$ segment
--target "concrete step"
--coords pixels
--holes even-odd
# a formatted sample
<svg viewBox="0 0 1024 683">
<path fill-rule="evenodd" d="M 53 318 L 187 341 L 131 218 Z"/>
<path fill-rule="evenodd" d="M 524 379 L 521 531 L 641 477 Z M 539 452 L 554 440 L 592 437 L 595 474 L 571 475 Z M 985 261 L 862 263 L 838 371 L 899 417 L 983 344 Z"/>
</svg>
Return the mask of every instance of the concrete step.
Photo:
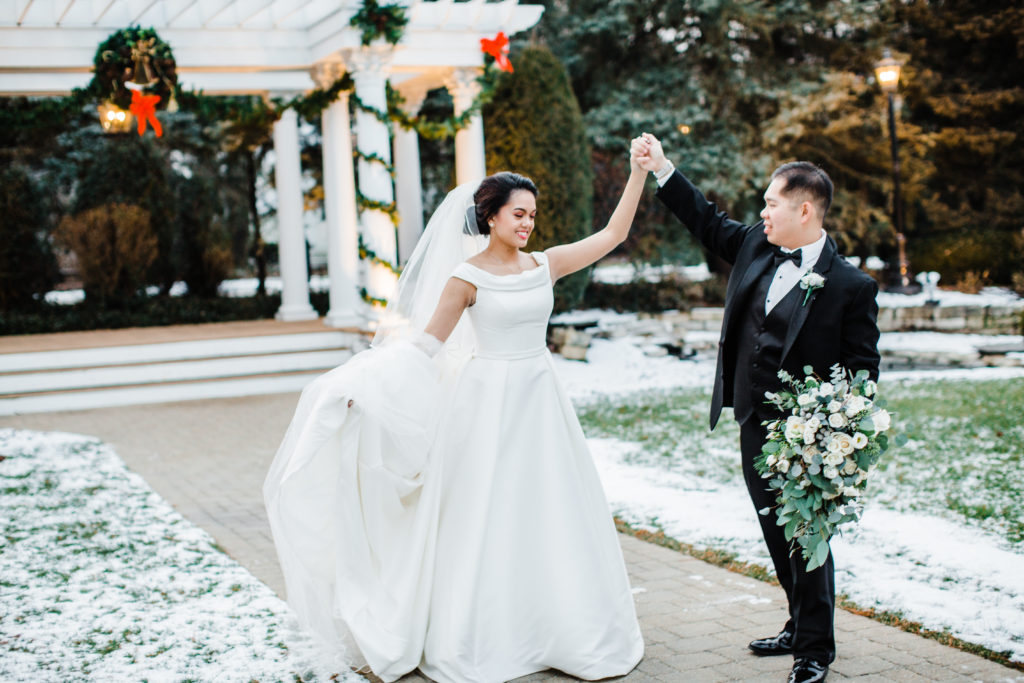
<svg viewBox="0 0 1024 683">
<path fill-rule="evenodd" d="M 116 346 L 93 348 L 0 354 L 0 415 L 91 409 L 95 408 L 299 391 L 316 376 L 339 365 L 367 346 L 366 336 L 353 333 L 329 331 L 318 332 Z"/>
</svg>

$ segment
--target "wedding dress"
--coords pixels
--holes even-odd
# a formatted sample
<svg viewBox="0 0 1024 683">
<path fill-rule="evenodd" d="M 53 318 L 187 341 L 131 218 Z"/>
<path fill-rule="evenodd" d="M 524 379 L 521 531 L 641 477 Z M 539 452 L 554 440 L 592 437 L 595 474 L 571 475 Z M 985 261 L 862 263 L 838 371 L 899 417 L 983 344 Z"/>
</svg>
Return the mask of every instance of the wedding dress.
<svg viewBox="0 0 1024 683">
<path fill-rule="evenodd" d="M 498 276 L 462 262 L 449 273 L 476 286 L 476 299 L 459 325 L 472 330 L 471 356 L 460 355 L 449 345 L 434 359 L 401 334 L 317 379 L 305 390 L 265 483 L 265 498 L 291 604 L 303 623 L 330 644 L 362 659 L 383 681 L 392 681 L 417 668 L 432 679 L 445 683 L 495 683 L 551 668 L 588 680 L 628 674 L 643 656 L 643 643 L 617 534 L 582 431 L 544 343 L 552 303 L 552 283 L 545 253 L 535 252 L 536 267 L 519 274 Z"/>
</svg>

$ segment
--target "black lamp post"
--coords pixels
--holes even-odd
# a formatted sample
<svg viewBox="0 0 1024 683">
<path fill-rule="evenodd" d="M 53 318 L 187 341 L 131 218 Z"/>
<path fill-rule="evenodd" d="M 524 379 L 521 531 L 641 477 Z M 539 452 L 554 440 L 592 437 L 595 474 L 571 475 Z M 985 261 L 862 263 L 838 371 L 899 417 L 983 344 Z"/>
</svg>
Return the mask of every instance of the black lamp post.
<svg viewBox="0 0 1024 683">
<path fill-rule="evenodd" d="M 897 238 L 899 265 L 899 290 L 905 292 L 914 288 L 909 273 L 909 263 L 906 256 L 905 238 L 903 220 L 903 207 L 901 195 L 899 154 L 895 123 L 894 104 L 894 94 L 898 87 L 901 71 L 901 64 L 893 58 L 889 49 L 884 49 L 883 57 L 874 67 L 876 78 L 882 91 L 887 94 L 888 104 L 888 118 L 891 147 L 893 186 L 893 208 L 892 212 Z"/>
</svg>

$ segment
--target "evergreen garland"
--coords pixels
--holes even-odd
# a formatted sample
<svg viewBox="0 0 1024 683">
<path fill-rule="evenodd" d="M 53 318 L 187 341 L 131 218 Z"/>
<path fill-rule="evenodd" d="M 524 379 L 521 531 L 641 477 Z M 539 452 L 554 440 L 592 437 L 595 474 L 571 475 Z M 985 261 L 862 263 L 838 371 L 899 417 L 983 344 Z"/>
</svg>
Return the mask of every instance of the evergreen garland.
<svg viewBox="0 0 1024 683">
<path fill-rule="evenodd" d="M 131 104 L 131 92 L 124 84 L 133 77 L 137 66 L 156 79 L 144 90 L 160 96 L 159 108 L 173 107 L 193 114 L 202 123 L 225 122 L 228 129 L 269 129 L 287 108 L 291 108 L 308 121 L 316 118 L 344 92 L 349 92 L 353 105 L 387 125 L 395 123 L 426 138 L 435 140 L 452 137 L 469 123 L 493 97 L 497 73 L 492 60 L 487 60 L 480 80 L 481 90 L 470 107 L 458 115 L 442 120 L 432 120 L 407 114 L 402 107 L 403 97 L 387 84 L 387 111 L 365 104 L 354 92 L 354 82 L 348 71 L 327 88 L 319 88 L 286 101 L 282 99 L 267 100 L 258 96 L 207 96 L 200 90 L 187 90 L 179 87 L 173 52 L 152 27 L 131 26 L 113 33 L 98 46 L 94 59 L 94 76 L 86 88 L 74 90 L 64 98 L 5 98 L 0 104 L 0 128 L 6 138 L 50 128 L 65 127 L 93 101 L 108 100 L 126 110 Z M 364 0 L 363 7 L 351 18 L 350 25 L 361 29 L 361 39 L 364 46 L 381 37 L 393 45 L 400 41 L 408 21 L 405 9 L 398 5 L 379 5 L 377 0 Z M 387 213 L 396 227 L 400 219 L 394 202 L 382 202 L 368 198 L 356 189 L 357 203 L 361 211 L 375 210 Z M 360 236 L 359 256 L 399 274 L 400 269 L 365 245 Z M 378 155 L 355 150 L 354 157 L 384 165 L 393 179 L 395 167 Z M 363 298 L 371 303 L 382 304 L 387 302 L 369 296 L 364 289 Z"/>
<path fill-rule="evenodd" d="M 110 100 L 123 109 L 127 109 L 131 101 L 131 92 L 124 84 L 133 77 L 137 58 L 142 62 L 137 66 L 156 80 L 145 89 L 160 96 L 159 108 L 166 108 L 177 87 L 176 63 L 170 46 L 160 38 L 154 29 L 132 26 L 114 32 L 98 46 L 93 62 L 94 75 L 86 89 L 100 99 Z"/>
<path fill-rule="evenodd" d="M 350 25 L 361 30 L 361 42 L 362 46 L 368 46 L 376 39 L 380 37 L 393 45 L 397 44 L 403 36 L 405 27 L 409 20 L 403 7 L 399 5 L 379 5 L 377 0 L 364 0 L 363 5 L 353 16 L 350 20 Z"/>
</svg>

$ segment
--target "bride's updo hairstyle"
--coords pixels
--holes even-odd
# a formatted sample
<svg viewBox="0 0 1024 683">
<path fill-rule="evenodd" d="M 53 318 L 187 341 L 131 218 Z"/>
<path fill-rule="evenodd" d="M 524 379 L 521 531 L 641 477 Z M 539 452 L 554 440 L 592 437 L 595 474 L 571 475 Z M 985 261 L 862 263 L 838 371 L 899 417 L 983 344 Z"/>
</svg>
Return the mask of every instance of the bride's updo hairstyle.
<svg viewBox="0 0 1024 683">
<path fill-rule="evenodd" d="M 531 192 L 535 198 L 539 195 L 538 189 L 530 178 L 511 172 L 501 172 L 485 178 L 474 193 L 475 213 L 477 227 L 481 235 L 489 235 L 490 231 L 488 221 L 500 211 L 508 202 L 512 193 L 518 190 L 525 190 Z"/>
</svg>

